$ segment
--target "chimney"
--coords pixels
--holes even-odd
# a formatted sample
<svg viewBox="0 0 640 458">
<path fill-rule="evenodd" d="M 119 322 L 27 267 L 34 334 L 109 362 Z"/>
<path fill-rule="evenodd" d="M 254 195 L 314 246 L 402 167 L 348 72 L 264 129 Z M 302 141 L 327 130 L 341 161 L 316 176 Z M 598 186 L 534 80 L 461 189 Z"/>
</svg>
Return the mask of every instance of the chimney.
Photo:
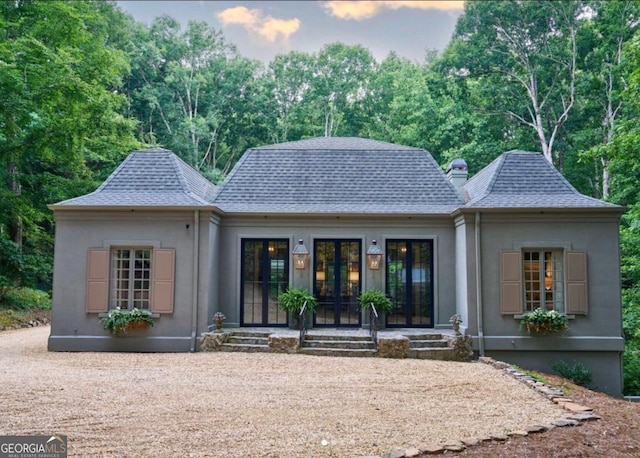
<svg viewBox="0 0 640 458">
<path fill-rule="evenodd" d="M 461 187 L 466 183 L 468 175 L 467 164 L 464 159 L 454 159 L 449 165 L 446 171 L 446 175 L 450 182 L 457 188 Z"/>
</svg>

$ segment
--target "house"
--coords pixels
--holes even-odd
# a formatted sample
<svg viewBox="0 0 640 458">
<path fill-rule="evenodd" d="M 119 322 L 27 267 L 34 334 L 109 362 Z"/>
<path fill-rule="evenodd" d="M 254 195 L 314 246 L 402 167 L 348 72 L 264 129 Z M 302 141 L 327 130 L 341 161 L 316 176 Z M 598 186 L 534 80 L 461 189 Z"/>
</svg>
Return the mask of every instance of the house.
<svg viewBox="0 0 640 458">
<path fill-rule="evenodd" d="M 318 138 L 248 149 L 222 185 L 215 187 L 170 151 L 157 148 L 131 153 L 96 192 L 49 206 L 55 214 L 56 228 L 52 326 L 48 349 L 55 351 L 196 351 L 197 336 L 211 328 L 213 314 L 219 310 L 226 316 L 225 327 L 286 327 L 293 319 L 277 308 L 277 294 L 290 286 L 310 289 L 319 301 L 311 326 L 359 329 L 368 322 L 355 300 L 361 290 L 383 289 L 395 305 L 383 324 L 388 328 L 451 328 L 450 317 L 460 314 L 463 333 L 473 337 L 474 352 L 542 371 L 561 360 L 582 362 L 593 372 L 595 384 L 603 391 L 618 395 L 622 393 L 622 336 L 618 228 L 622 208 L 579 194 L 541 154 L 521 151 L 505 152 L 468 181 L 465 161 L 453 160 L 446 175 L 426 150 L 359 138 Z M 100 326 L 99 317 L 115 306 L 147 308 L 157 317 L 154 328 L 125 338 L 112 337 Z M 563 335 L 532 337 L 518 328 L 523 314 L 539 307 L 557 310 L 570 318 L 569 330 Z M 381 263 L 367 257 L 372 250 L 382 254 Z M 294 260 L 293 250 L 309 253 Z"/>
</svg>

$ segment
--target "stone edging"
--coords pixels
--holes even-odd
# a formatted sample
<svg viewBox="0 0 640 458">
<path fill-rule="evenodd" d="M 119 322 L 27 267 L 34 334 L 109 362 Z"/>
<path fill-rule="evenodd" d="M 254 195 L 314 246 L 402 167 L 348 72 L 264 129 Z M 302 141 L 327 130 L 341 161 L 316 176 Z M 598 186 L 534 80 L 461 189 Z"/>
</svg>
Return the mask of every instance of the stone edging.
<svg viewBox="0 0 640 458">
<path fill-rule="evenodd" d="M 467 448 L 483 442 L 504 442 L 513 437 L 524 437 L 532 434 L 544 432 L 557 427 L 576 426 L 583 422 L 602 419 L 601 417 L 593 413 L 592 408 L 574 403 L 571 399 L 564 397 L 562 391 L 548 386 L 519 371 L 509 364 L 494 360 L 488 357 L 480 357 L 479 362 L 489 365 L 504 372 L 517 380 L 529 386 L 540 394 L 568 411 L 566 416 L 545 425 L 532 425 L 522 430 L 512 431 L 506 434 L 497 434 L 486 437 L 476 438 L 464 438 L 444 444 L 432 445 L 425 445 L 405 450 L 397 450 L 378 456 L 364 456 L 359 458 L 412 458 L 434 454 L 443 454 L 447 452 L 461 452 Z"/>
</svg>

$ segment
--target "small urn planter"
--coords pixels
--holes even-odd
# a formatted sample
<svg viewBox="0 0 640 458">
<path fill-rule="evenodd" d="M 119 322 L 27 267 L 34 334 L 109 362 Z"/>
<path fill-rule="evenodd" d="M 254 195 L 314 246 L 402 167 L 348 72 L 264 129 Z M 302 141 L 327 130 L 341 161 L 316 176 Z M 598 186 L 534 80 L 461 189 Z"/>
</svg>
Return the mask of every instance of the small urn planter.
<svg viewBox="0 0 640 458">
<path fill-rule="evenodd" d="M 215 326 L 214 331 L 218 332 L 222 332 L 222 327 L 223 323 L 226 318 L 225 315 L 220 312 L 216 312 L 213 317 L 213 321 L 214 325 Z"/>
</svg>

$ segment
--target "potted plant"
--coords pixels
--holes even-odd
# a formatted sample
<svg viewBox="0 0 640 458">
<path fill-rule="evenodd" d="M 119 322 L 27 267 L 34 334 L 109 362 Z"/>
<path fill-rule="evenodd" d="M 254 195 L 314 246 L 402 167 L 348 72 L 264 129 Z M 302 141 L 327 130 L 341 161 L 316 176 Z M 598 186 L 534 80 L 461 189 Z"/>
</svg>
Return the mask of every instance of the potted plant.
<svg viewBox="0 0 640 458">
<path fill-rule="evenodd" d="M 154 320 L 151 314 L 148 310 L 143 310 L 134 308 L 130 311 L 123 311 L 118 307 L 112 310 L 111 310 L 99 320 L 102 322 L 104 329 L 115 335 L 119 335 L 133 329 L 143 329 L 154 325 Z"/>
<path fill-rule="evenodd" d="M 568 327 L 568 320 L 567 316 L 554 310 L 544 310 L 538 307 L 537 309 L 524 315 L 524 316 L 520 322 L 520 329 L 526 329 L 529 334 L 540 335 L 565 331 Z"/>
<path fill-rule="evenodd" d="M 310 313 L 314 312 L 317 304 L 317 300 L 308 290 L 294 287 L 291 287 L 279 294 L 278 299 L 278 304 L 281 309 L 291 313 L 298 327 L 302 324 L 298 320 L 299 315 L 306 301 L 306 311 Z"/>
<path fill-rule="evenodd" d="M 389 297 L 385 293 L 381 291 L 372 289 L 373 290 L 367 290 L 362 292 L 358 298 L 358 301 L 362 309 L 366 310 L 370 308 L 372 303 L 378 313 L 388 313 L 393 309 L 393 304 Z"/>
</svg>

